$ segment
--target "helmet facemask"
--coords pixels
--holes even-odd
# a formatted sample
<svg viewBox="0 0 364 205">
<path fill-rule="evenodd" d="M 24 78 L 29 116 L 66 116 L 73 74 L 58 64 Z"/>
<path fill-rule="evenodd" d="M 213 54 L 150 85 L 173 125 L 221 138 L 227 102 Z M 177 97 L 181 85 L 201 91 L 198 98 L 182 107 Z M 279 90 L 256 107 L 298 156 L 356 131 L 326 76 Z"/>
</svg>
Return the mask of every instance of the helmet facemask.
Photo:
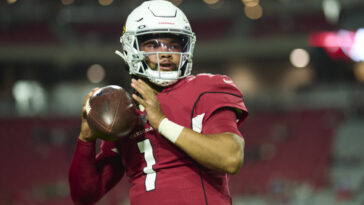
<svg viewBox="0 0 364 205">
<path fill-rule="evenodd" d="M 132 35 L 125 33 L 121 38 L 121 42 L 123 46 L 123 53 L 117 52 L 127 63 L 129 66 L 129 74 L 135 75 L 149 79 L 151 82 L 160 86 L 167 86 L 175 83 L 178 79 L 183 78 L 191 74 L 192 64 L 192 53 L 195 41 L 194 35 L 190 35 L 177 32 L 175 33 L 168 31 L 156 33 L 156 31 L 147 31 Z M 181 51 L 177 52 L 169 49 L 169 45 L 160 44 L 163 47 L 167 47 L 167 51 L 159 52 L 151 51 L 142 51 L 141 48 L 142 43 L 155 38 L 156 43 L 161 43 L 157 40 L 160 38 L 170 38 L 180 42 L 181 47 Z M 161 69 L 164 61 L 160 57 L 164 55 L 179 55 L 179 62 L 175 65 L 175 69 L 168 71 Z M 150 59 L 152 58 L 157 59 L 152 63 L 156 64 L 151 66 Z"/>
</svg>

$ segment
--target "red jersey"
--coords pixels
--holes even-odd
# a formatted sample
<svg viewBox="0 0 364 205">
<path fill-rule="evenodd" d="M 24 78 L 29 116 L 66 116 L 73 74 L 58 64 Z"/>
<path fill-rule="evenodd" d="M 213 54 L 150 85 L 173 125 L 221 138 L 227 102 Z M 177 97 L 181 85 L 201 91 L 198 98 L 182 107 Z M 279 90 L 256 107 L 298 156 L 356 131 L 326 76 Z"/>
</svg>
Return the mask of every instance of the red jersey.
<svg viewBox="0 0 364 205">
<path fill-rule="evenodd" d="M 132 205 L 156 204 L 161 205 L 166 204 L 183 205 L 187 204 L 196 205 L 206 204 L 213 205 L 220 205 L 231 204 L 231 199 L 228 187 L 228 175 L 203 168 L 180 149 L 161 135 L 148 124 L 145 117 L 146 112 L 138 111 L 139 119 L 139 125 L 131 134 L 128 139 L 122 139 L 116 142 L 104 141 L 102 145 L 102 150 L 99 156 L 105 153 L 110 154 L 110 148 L 114 151 L 115 155 L 121 156 L 122 164 L 129 179 L 132 185 L 130 192 L 130 201 Z M 205 134 L 204 124 L 218 109 L 228 107 L 236 110 L 237 116 L 237 122 L 239 126 L 247 115 L 247 111 L 243 101 L 242 95 L 229 78 L 221 75 L 200 74 L 196 76 L 190 76 L 180 80 L 175 84 L 165 89 L 157 95 L 159 101 L 163 112 L 168 119 L 178 124 L 191 129 L 197 132 Z"/>
</svg>

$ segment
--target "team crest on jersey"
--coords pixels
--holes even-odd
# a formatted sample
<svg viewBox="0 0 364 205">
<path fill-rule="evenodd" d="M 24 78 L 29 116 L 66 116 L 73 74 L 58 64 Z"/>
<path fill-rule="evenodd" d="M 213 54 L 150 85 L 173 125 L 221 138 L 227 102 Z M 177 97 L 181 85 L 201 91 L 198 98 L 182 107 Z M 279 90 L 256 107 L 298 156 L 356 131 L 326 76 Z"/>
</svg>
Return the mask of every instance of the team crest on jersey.
<svg viewBox="0 0 364 205">
<path fill-rule="evenodd" d="M 148 132 L 152 131 L 154 129 L 151 127 L 147 127 L 149 128 L 146 128 L 139 130 L 135 132 L 129 136 L 129 139 L 134 139 L 142 135 L 143 135 Z"/>
<path fill-rule="evenodd" d="M 145 125 L 146 123 L 147 125 L 147 121 L 146 116 L 145 114 L 141 114 L 140 116 L 139 114 L 138 127 L 142 128 L 137 131 L 136 131 L 129 136 L 129 139 L 133 139 L 145 134 L 146 133 L 151 131 L 154 129 L 151 126 L 146 128 Z"/>
</svg>

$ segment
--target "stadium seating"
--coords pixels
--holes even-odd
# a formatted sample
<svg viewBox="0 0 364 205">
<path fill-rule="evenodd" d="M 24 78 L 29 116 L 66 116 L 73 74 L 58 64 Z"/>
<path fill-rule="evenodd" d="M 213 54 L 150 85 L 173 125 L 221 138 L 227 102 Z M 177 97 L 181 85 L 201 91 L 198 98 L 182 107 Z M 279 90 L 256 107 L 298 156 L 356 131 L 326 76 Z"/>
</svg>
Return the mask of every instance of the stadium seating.
<svg viewBox="0 0 364 205">
<path fill-rule="evenodd" d="M 53 32 L 48 24 L 44 23 L 30 23 L 28 24 L 15 24 L 11 26 L 7 27 L 8 26 L 3 26 L 0 30 L 0 43 L 4 45 L 8 44 L 12 45 L 16 44 L 23 45 L 36 43 L 37 44 L 56 44 L 60 42 L 56 33 Z"/>
<path fill-rule="evenodd" d="M 315 187 L 322 187 L 328 185 L 328 173 L 330 166 L 330 158 L 334 131 L 341 119 L 341 113 L 335 110 L 304 110 L 285 113 L 276 113 L 254 114 L 243 126 L 241 130 L 246 139 L 246 157 L 245 162 L 240 172 L 231 178 L 231 189 L 234 194 L 248 193 L 253 194 L 265 194 L 271 192 L 272 186 L 279 181 L 284 182 L 288 181 L 293 182 L 305 182 Z"/>
</svg>

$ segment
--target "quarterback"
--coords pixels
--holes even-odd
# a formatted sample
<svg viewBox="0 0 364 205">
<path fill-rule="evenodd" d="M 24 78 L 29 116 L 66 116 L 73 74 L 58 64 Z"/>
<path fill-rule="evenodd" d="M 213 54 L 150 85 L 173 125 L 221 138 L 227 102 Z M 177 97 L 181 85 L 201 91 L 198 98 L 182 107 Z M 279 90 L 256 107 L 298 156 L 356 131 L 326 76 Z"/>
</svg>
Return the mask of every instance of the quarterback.
<svg viewBox="0 0 364 205">
<path fill-rule="evenodd" d="M 94 204 L 99 200 L 126 175 L 132 185 L 129 193 L 130 203 L 134 205 L 228 205 L 232 203 L 228 185 L 228 175 L 237 173 L 242 165 L 244 156 L 244 139 L 238 128 L 247 116 L 247 111 L 241 94 L 229 77 L 223 75 L 201 74 L 191 75 L 193 52 L 196 38 L 184 13 L 168 1 L 154 0 L 145 2 L 131 12 L 127 19 L 120 41 L 122 46 L 120 51 L 115 51 L 127 64 L 132 79 L 131 84 L 134 91 L 132 97 L 137 105 L 138 122 L 130 135 L 115 141 L 102 141 L 100 151 L 96 153 L 96 137 L 88 126 L 86 119 L 82 118 L 81 130 L 69 172 L 69 180 L 72 200 L 77 204 Z M 85 102 L 89 98 L 96 89 L 86 95 Z"/>
</svg>

